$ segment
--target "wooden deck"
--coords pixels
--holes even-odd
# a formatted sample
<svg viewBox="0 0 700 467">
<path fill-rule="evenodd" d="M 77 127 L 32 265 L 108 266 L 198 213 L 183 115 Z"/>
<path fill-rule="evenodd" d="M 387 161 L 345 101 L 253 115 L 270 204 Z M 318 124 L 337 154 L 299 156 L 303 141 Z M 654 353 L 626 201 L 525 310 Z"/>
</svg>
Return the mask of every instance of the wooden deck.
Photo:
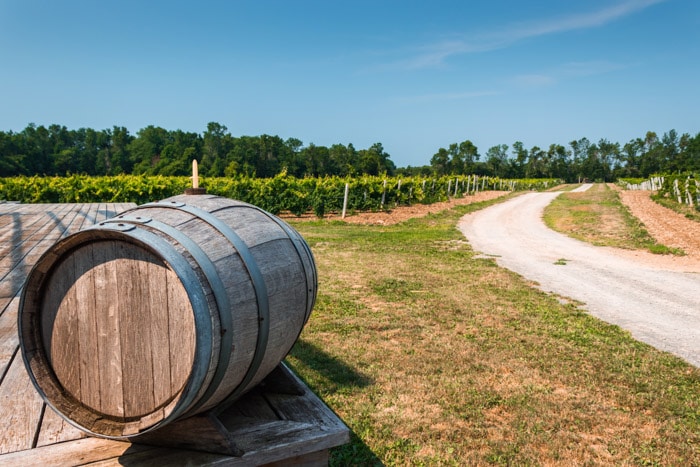
<svg viewBox="0 0 700 467">
<path fill-rule="evenodd" d="M 130 204 L 56 204 L 32 205 L 0 203 L 0 465 L 252 465 L 325 465 L 328 460 L 328 449 L 349 442 L 349 431 L 340 419 L 297 378 L 282 365 L 264 382 L 217 416 L 239 452 L 238 456 L 215 454 L 180 448 L 188 443 L 169 443 L 179 447 L 162 447 L 89 437 L 59 416 L 44 403 L 27 376 L 19 347 L 17 319 L 20 292 L 27 274 L 43 252 L 63 237 L 134 206 Z"/>
</svg>

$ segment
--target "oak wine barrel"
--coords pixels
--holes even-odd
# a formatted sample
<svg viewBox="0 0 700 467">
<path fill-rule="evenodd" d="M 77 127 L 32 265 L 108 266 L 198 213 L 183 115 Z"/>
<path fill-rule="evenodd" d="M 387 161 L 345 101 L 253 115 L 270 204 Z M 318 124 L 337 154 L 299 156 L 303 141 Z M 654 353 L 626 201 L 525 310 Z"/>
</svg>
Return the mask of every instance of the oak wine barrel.
<svg viewBox="0 0 700 467">
<path fill-rule="evenodd" d="M 39 259 L 26 279 L 20 302 L 18 324 L 22 356 L 32 382 L 47 403 L 72 424 L 93 435 L 121 439 L 149 432 L 180 418 L 227 406 L 266 377 L 291 350 L 312 310 L 316 296 L 317 280 L 313 255 L 303 238 L 284 221 L 250 204 L 210 195 L 183 195 L 143 205 L 60 240 Z"/>
</svg>

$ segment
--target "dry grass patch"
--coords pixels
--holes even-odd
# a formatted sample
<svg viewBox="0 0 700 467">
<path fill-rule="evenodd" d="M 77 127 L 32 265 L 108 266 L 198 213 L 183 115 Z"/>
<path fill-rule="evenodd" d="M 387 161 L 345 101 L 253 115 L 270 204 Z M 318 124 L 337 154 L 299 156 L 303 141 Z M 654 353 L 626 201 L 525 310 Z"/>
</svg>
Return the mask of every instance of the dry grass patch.
<svg viewBox="0 0 700 467">
<path fill-rule="evenodd" d="M 360 226 L 320 221 L 297 225 L 316 255 L 319 277 L 319 296 L 316 309 L 287 361 L 354 431 L 352 444 L 332 451 L 333 465 L 541 465 L 700 464 L 700 372 L 676 358 L 635 341 L 624 331 L 590 317 L 572 304 L 562 304 L 557 297 L 540 292 L 513 273 L 497 267 L 492 259 L 477 258 L 455 228 L 458 218 L 472 207 L 461 207 L 445 213 L 388 227 Z"/>
<path fill-rule="evenodd" d="M 607 184 L 597 183 L 585 192 L 564 193 L 559 196 L 545 209 L 543 218 L 548 227 L 577 239 L 599 246 L 608 246 L 627 249 L 642 249 L 661 254 L 672 253 L 682 255 L 682 251 L 669 248 L 659 244 L 649 234 L 640 221 L 632 215 L 628 209 L 623 204 L 617 191 L 610 189 Z"/>
</svg>

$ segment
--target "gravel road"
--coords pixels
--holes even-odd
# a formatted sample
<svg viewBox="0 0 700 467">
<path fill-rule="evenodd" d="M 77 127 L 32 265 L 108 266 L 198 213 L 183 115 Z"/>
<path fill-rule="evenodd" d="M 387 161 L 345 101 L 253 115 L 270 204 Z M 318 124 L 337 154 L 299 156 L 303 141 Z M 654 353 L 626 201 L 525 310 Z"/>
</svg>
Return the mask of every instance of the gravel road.
<svg viewBox="0 0 700 467">
<path fill-rule="evenodd" d="M 673 271 L 609 248 L 595 247 L 551 230 L 542 221 L 543 209 L 561 192 L 545 192 L 527 194 L 467 215 L 460 220 L 459 227 L 476 252 L 494 258 L 498 264 L 538 283 L 542 290 L 580 301 L 592 315 L 630 331 L 635 338 L 657 348 L 677 355 L 696 366 L 700 366 L 700 273 Z"/>
</svg>

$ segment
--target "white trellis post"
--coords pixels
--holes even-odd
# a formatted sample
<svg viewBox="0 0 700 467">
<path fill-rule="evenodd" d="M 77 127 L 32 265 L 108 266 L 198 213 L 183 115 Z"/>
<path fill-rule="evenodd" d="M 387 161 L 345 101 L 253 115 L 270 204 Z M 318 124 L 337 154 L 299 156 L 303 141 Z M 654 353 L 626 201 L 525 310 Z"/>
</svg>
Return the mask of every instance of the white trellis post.
<svg viewBox="0 0 700 467">
<path fill-rule="evenodd" d="M 385 205 L 386 189 L 387 182 L 386 178 L 383 182 L 383 189 L 381 201 L 380 209 L 383 209 L 384 203 Z"/>
<path fill-rule="evenodd" d="M 346 211 L 348 202 L 349 192 L 349 182 L 345 184 L 344 196 L 342 212 L 342 214 L 341 218 L 345 219 L 346 215 Z"/>
<path fill-rule="evenodd" d="M 398 181 L 397 189 L 397 193 L 395 205 L 398 206 L 400 201 L 401 195 L 401 187 L 402 181 L 400 178 Z"/>
</svg>

